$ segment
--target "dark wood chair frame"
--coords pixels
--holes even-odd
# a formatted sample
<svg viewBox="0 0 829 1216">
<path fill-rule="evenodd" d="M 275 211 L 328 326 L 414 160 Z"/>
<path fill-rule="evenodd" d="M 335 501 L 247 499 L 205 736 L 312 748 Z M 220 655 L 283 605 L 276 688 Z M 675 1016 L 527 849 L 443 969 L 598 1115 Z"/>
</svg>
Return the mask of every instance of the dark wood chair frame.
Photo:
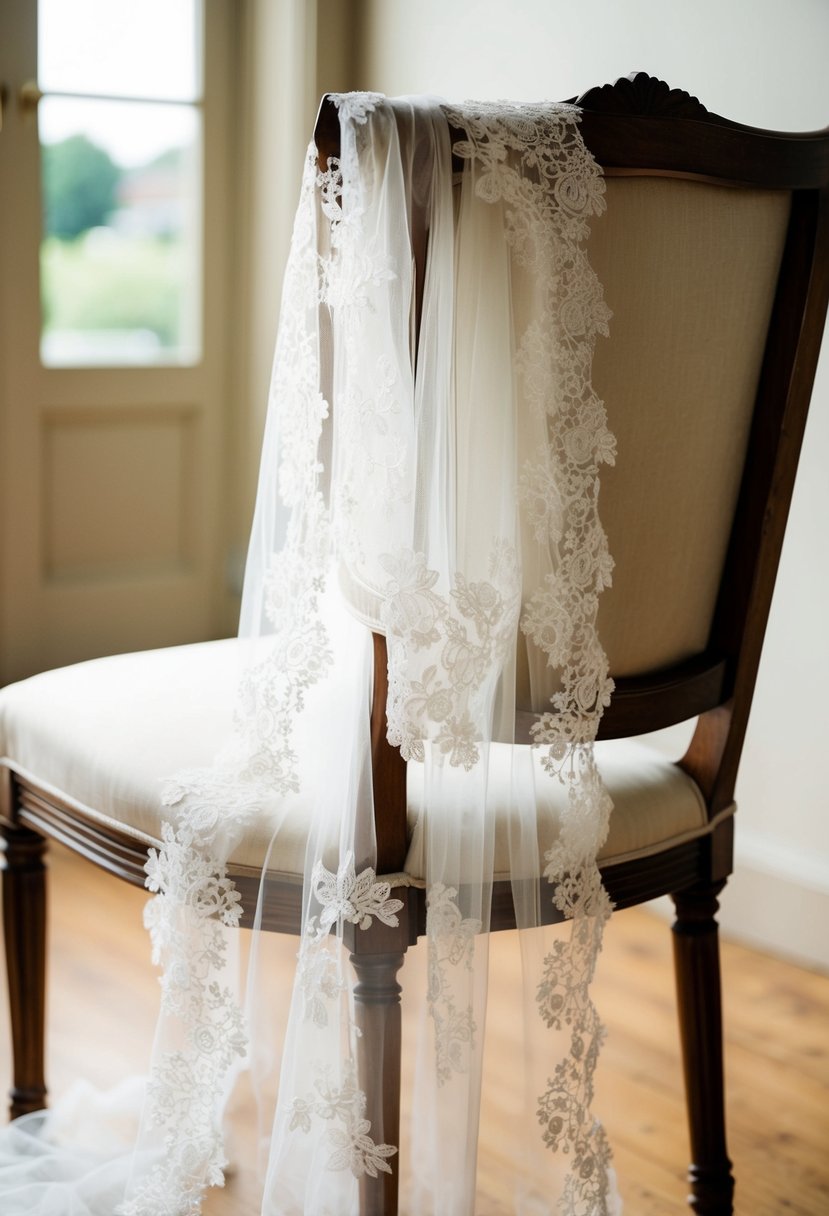
<svg viewBox="0 0 829 1216">
<path fill-rule="evenodd" d="M 717 913 L 719 895 L 732 869 L 734 790 L 798 461 L 829 297 L 829 131 L 786 135 L 742 126 L 707 111 L 696 99 L 640 72 L 572 99 L 581 107 L 583 137 L 607 175 L 640 175 L 684 178 L 731 187 L 754 187 L 792 191 L 791 214 L 765 351 L 741 487 L 708 644 L 704 652 L 672 668 L 617 680 L 613 701 L 601 724 L 600 739 L 635 735 L 699 717 L 692 742 L 679 764 L 700 785 L 712 826 L 708 834 L 659 854 L 604 868 L 604 882 L 617 909 L 670 893 L 677 909 L 673 933 L 680 1029 L 691 1144 L 690 1205 L 699 1216 L 724 1216 L 732 1212 L 733 1176 L 726 1148 Z M 5 766 L 0 769 L 0 822 L 5 840 L 3 914 L 14 1060 L 11 1117 L 44 1107 L 46 1100 L 44 1069 L 46 919 L 44 853 L 50 836 L 133 885 L 143 886 L 146 851 L 127 833 L 103 828 L 70 803 Z M 367 1117 L 374 1123 L 381 1117 L 384 1139 L 399 1144 L 400 1054 L 400 991 L 396 978 L 406 950 L 425 930 L 425 893 L 406 887 L 398 929 L 375 924 L 346 938 L 357 977 L 355 995 L 366 1061 L 384 1084 L 369 1091 Z M 385 738 L 386 641 L 375 634 L 375 684 L 371 721 L 378 874 L 400 872 L 407 852 L 405 764 Z M 299 933 L 301 884 L 274 878 L 267 883 L 262 924 L 268 930 Z M 397 1211 L 398 1174 L 361 1182 L 362 1216 L 393 1216 Z M 316 126 L 321 163 L 337 152 L 339 133 L 335 108 L 326 98 Z M 515 927 L 510 883 L 494 885 L 491 930 Z M 246 925 L 254 919 L 259 873 L 237 867 L 230 870 L 243 897 Z M 548 893 L 540 902 L 550 920 L 557 915 Z"/>
</svg>

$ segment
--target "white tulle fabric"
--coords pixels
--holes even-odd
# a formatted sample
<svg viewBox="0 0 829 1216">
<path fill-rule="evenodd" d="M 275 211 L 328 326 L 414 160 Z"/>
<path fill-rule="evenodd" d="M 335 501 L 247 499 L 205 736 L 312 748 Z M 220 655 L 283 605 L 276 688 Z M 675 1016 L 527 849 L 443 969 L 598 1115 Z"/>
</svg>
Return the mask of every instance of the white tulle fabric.
<svg viewBox="0 0 829 1216">
<path fill-rule="evenodd" d="M 462 105 L 352 93 L 338 98 L 342 151 L 323 173 L 309 148 L 287 272 L 241 624 L 246 642 L 235 735 L 212 769 L 177 774 L 163 793 L 168 815 L 162 847 L 149 858 L 147 923 L 162 976 L 162 1010 L 142 1123 L 121 1216 L 177 1216 L 199 1212 L 204 1189 L 223 1180 L 222 1110 L 240 1067 L 266 1072 L 268 1018 L 239 996 L 233 955 L 240 903 L 225 866 L 253 818 L 268 815 L 274 824 L 271 863 L 279 869 L 279 823 L 299 798 L 309 817 L 300 944 L 262 1202 L 267 1216 L 356 1216 L 359 1178 L 397 1168 L 399 1145 L 367 1117 L 344 927 L 397 923 L 401 892 L 376 872 L 368 727 L 372 625 L 387 634 L 389 668 L 388 739 L 424 771 L 427 942 L 426 993 L 403 989 L 424 1010 L 410 1143 L 412 1177 L 400 1209 L 421 1216 L 460 1216 L 474 1212 L 495 817 L 488 801 L 489 744 L 513 740 L 516 639 L 520 629 L 559 674 L 559 690 L 533 730 L 547 780 L 565 785 L 569 803 L 552 848 L 539 858 L 535 774 L 528 748 L 514 747 L 509 837 L 512 884 L 526 977 L 522 1009 L 527 1125 L 516 1138 L 514 1210 L 527 1216 L 608 1216 L 619 1211 L 605 1135 L 590 1109 L 601 1028 L 588 991 L 609 906 L 595 862 L 611 809 L 593 760 L 592 742 L 612 688 L 596 628 L 598 597 L 612 569 L 598 512 L 598 468 L 615 447 L 590 379 L 593 346 L 610 317 L 584 251 L 590 216 L 604 208 L 602 177 L 580 138 L 577 111 L 567 106 Z M 429 246 L 418 317 L 415 255 L 426 233 Z M 87 1205 L 42 1211 L 113 1212 L 111 1197 Z M 546 900 L 566 918 L 564 926 L 544 927 Z M 462 133 L 453 145 L 464 171 L 453 175 L 450 129 Z M 29 1191 L 24 1211 L 40 1211 Z"/>
</svg>

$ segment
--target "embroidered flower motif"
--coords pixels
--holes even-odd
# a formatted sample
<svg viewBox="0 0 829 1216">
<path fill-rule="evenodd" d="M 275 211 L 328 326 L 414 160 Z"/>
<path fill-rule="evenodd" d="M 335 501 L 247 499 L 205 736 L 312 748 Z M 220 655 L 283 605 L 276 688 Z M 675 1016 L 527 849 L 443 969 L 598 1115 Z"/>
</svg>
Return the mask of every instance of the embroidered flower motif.
<svg viewBox="0 0 829 1216">
<path fill-rule="evenodd" d="M 304 1018 L 320 1027 L 328 1026 L 330 1013 L 336 1000 L 347 987 L 334 952 L 328 948 L 328 936 L 326 930 L 320 930 L 316 917 L 311 917 L 306 927 L 305 937 L 298 953 L 297 980 L 302 990 L 304 1002 Z"/>
<path fill-rule="evenodd" d="M 163 893 L 181 901 L 183 906 L 192 909 L 199 918 L 216 917 L 226 925 L 233 926 L 238 924 L 240 913 L 240 897 L 224 868 L 204 856 L 194 844 L 191 830 L 184 828 L 177 832 L 169 823 L 162 825 L 162 847 L 157 850 L 150 847 L 145 867 L 147 888 L 152 892 Z"/>
<path fill-rule="evenodd" d="M 292 1103 L 291 1108 L 291 1118 L 289 1124 L 289 1130 L 293 1131 L 297 1129 L 307 1133 L 311 1131 L 311 1121 L 314 1110 L 313 1104 L 303 1099 L 295 1098 Z"/>
<path fill-rule="evenodd" d="M 448 755 L 451 766 L 462 767 L 468 771 L 477 763 L 480 755 L 476 740 L 476 730 L 474 724 L 467 714 L 460 720 L 454 717 L 448 719 L 442 731 L 436 736 L 435 742 L 441 754 Z"/>
<path fill-rule="evenodd" d="M 325 1070 L 320 1071 L 315 1084 L 318 1098 L 315 1110 L 323 1118 L 329 1120 L 339 1119 L 346 1120 L 356 1115 L 363 1115 L 367 1100 L 357 1084 L 356 1070 L 351 1066 L 345 1068 L 342 1084 L 333 1083 Z"/>
<path fill-rule="evenodd" d="M 520 501 L 533 528 L 533 532 L 537 541 L 546 543 L 551 537 L 558 538 L 561 534 L 563 519 L 563 507 L 560 489 L 547 464 L 527 461 L 521 476 L 519 489 Z"/>
<path fill-rule="evenodd" d="M 217 1105 L 233 1060 L 245 1056 L 248 1041 L 242 1014 L 231 989 L 214 978 L 226 965 L 226 945 L 223 926 L 238 925 L 241 901 L 222 865 L 199 847 L 189 826 L 174 827 L 167 822 L 162 828 L 162 847 L 148 851 L 146 886 L 156 894 L 145 910 L 145 923 L 151 934 L 154 962 L 162 966 L 162 1013 L 179 1019 L 186 1032 L 183 1049 L 163 1051 L 154 1062 L 147 1090 L 149 1120 L 162 1130 L 165 1152 L 162 1162 L 140 1182 L 134 1195 L 117 1209 L 118 1216 L 153 1216 L 198 1211 L 204 1188 L 222 1183 L 225 1160 Z M 171 789 L 169 805 L 177 806 L 193 794 L 186 781 Z"/>
<path fill-rule="evenodd" d="M 341 120 L 350 121 L 363 125 L 367 122 L 368 117 L 384 99 L 384 94 L 369 92 L 345 92 L 347 93 L 331 94 L 331 99 L 339 112 Z"/>
<path fill-rule="evenodd" d="M 425 754 L 423 740 L 433 739 L 437 755 L 447 757 L 451 766 L 469 770 L 479 759 L 478 741 L 485 735 L 482 714 L 486 699 L 482 694 L 488 681 L 494 687 L 514 636 L 520 596 L 518 566 L 514 548 L 502 538 L 494 539 L 490 564 L 491 580 L 471 581 L 456 571 L 447 595 L 438 589 L 438 572 L 427 568 L 424 555 L 405 550 L 381 556 L 380 562 L 389 575 L 381 610 L 387 638 L 389 662 L 388 737 L 406 759 L 422 760 Z"/>
<path fill-rule="evenodd" d="M 408 637 L 417 649 L 423 649 L 440 640 L 437 625 L 443 613 L 443 604 L 440 597 L 432 591 L 438 579 L 438 572 L 427 570 L 424 555 L 410 551 L 403 551 L 394 555 L 381 555 L 380 563 L 390 576 L 386 589 L 383 611 L 384 621 L 390 633 L 397 637 Z"/>
<path fill-rule="evenodd" d="M 439 1084 L 447 1083 L 453 1073 L 466 1072 L 469 1066 L 469 1054 L 474 1042 L 476 1027 L 472 1009 L 467 1005 L 459 1005 L 456 999 L 453 981 L 453 970 L 459 968 L 467 973 L 472 970 L 475 936 L 481 932 L 481 921 L 475 918 L 464 918 L 457 903 L 458 891 L 437 881 L 430 887 L 427 897 L 428 978 L 427 997 L 435 1034 L 437 1075 Z"/>
<path fill-rule="evenodd" d="M 346 1067 L 341 1085 L 333 1082 L 324 1070 L 320 1071 L 315 1084 L 315 1091 L 304 1098 L 293 1098 L 289 1130 L 299 1130 L 306 1134 L 311 1132 L 315 1116 L 333 1125 L 326 1130 L 326 1137 L 333 1150 L 327 1161 L 328 1168 L 334 1170 L 348 1170 L 356 1179 L 366 1174 L 376 1179 L 379 1172 L 391 1173 L 392 1169 L 388 1162 L 397 1152 L 397 1147 L 387 1144 L 378 1144 L 370 1137 L 371 1123 L 364 1116 L 366 1101 L 365 1095 L 357 1086 L 355 1066 L 350 1062 Z"/>
<path fill-rule="evenodd" d="M 387 1144 L 377 1145 L 368 1134 L 371 1125 L 368 1120 L 362 1119 L 351 1123 L 342 1128 L 332 1128 L 328 1134 L 329 1141 L 337 1147 L 327 1162 L 329 1169 L 349 1169 L 356 1179 L 366 1174 L 374 1178 L 378 1177 L 378 1171 L 391 1174 L 392 1170 L 387 1160 L 397 1152 L 396 1148 Z"/>
<path fill-rule="evenodd" d="M 312 885 L 315 897 L 322 906 L 318 932 L 319 936 L 328 932 L 331 926 L 341 920 L 356 924 L 363 929 L 369 928 L 375 915 L 385 925 L 397 927 L 399 923 L 396 913 L 404 906 L 402 900 L 390 898 L 391 887 L 388 882 L 377 882 L 374 868 L 368 867 L 356 875 L 354 854 L 349 852 L 335 874 L 327 870 L 321 861 L 316 862 L 312 875 Z"/>
</svg>

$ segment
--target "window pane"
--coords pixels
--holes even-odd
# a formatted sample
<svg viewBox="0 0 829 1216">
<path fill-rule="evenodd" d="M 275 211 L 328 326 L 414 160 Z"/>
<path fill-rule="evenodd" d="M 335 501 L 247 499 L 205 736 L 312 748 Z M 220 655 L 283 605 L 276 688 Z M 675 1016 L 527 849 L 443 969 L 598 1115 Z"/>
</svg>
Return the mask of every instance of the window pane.
<svg viewBox="0 0 829 1216">
<path fill-rule="evenodd" d="M 43 92 L 65 92 L 192 101 L 200 96 L 200 0 L 38 0 L 38 82 Z"/>
<path fill-rule="evenodd" d="M 39 106 L 44 224 L 41 250 L 42 362 L 48 366 L 179 363 L 191 364 L 200 358 L 200 205 L 201 115 L 191 106 L 44 97 Z"/>
</svg>

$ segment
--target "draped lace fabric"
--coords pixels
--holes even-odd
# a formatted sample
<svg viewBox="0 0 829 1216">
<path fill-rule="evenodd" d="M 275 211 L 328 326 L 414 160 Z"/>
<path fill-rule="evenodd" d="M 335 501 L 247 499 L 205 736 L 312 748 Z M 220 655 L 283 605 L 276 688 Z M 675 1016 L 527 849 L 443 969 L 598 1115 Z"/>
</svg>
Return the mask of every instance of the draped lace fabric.
<svg viewBox="0 0 829 1216">
<path fill-rule="evenodd" d="M 147 922 L 162 975 L 162 1010 L 137 1157 L 120 1216 L 178 1216 L 199 1211 L 204 1189 L 223 1179 L 222 1110 L 237 1071 L 260 1050 L 233 979 L 232 949 L 241 906 L 226 866 L 254 818 L 273 824 L 270 864 L 279 870 L 281 835 L 299 816 L 307 825 L 300 942 L 263 1195 L 263 1214 L 354 1216 L 360 1178 L 397 1169 L 399 1146 L 368 1114 L 345 933 L 396 922 L 402 906 L 393 876 L 377 875 L 368 727 L 372 626 L 388 638 L 388 738 L 422 774 L 421 816 L 427 909 L 425 994 L 403 990 L 424 1009 L 411 1136 L 412 1177 L 400 1210 L 426 1216 L 460 1216 L 474 1211 L 490 906 L 495 870 L 494 747 L 513 742 L 516 640 L 522 632 L 558 675 L 552 701 L 533 729 L 540 768 L 526 746 L 512 748 L 508 826 L 509 871 L 527 978 L 515 1019 L 523 1020 L 528 1122 L 515 1163 L 515 1211 L 531 1216 L 607 1216 L 618 1211 L 607 1142 L 590 1106 L 602 1030 L 588 991 L 609 906 L 595 863 L 610 813 L 591 747 L 612 688 L 596 627 L 598 598 L 613 568 L 598 515 L 598 466 L 614 459 L 614 443 L 590 379 L 593 346 L 610 317 L 584 251 L 590 217 L 604 209 L 603 180 L 579 134 L 577 110 L 569 106 L 445 105 L 357 93 L 339 97 L 341 155 L 320 172 L 314 146 L 308 151 L 287 272 L 242 615 L 243 663 L 234 736 L 212 769 L 176 774 L 163 793 L 167 822 L 161 848 L 149 854 Z M 536 792 L 541 781 L 561 783 L 567 803 L 559 824 L 539 824 Z"/>
</svg>

